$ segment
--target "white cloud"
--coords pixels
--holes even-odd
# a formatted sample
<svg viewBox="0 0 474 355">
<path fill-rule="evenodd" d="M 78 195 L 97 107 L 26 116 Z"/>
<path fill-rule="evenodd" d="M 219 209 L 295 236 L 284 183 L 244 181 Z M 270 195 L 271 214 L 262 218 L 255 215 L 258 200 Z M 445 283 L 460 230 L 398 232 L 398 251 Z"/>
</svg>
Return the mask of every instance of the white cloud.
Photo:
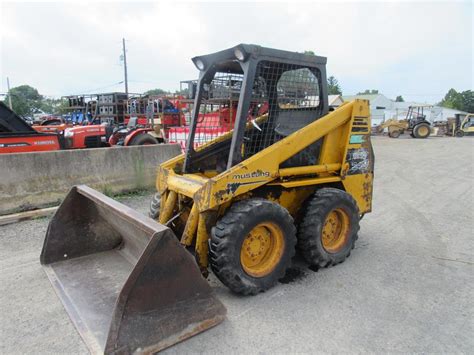
<svg viewBox="0 0 474 355">
<path fill-rule="evenodd" d="M 472 2 L 376 3 L 372 2 L 262 3 L 109 3 L 35 3 L 1 4 L 1 55 L 0 70 L 3 92 L 7 74 L 14 85 L 27 83 L 38 88 L 41 93 L 52 95 L 71 94 L 102 87 L 121 81 L 123 69 L 119 64 L 122 37 L 127 38 L 130 85 L 130 91 L 140 92 L 155 87 L 178 89 L 179 81 L 196 77 L 197 73 L 189 58 L 193 56 L 219 50 L 243 42 L 297 51 L 310 50 L 328 57 L 328 73 L 337 76 L 346 94 L 369 88 L 378 89 L 392 97 L 401 93 L 419 101 L 437 100 L 451 87 L 461 90 L 472 89 Z M 104 90 L 121 90 L 122 84 Z"/>
</svg>

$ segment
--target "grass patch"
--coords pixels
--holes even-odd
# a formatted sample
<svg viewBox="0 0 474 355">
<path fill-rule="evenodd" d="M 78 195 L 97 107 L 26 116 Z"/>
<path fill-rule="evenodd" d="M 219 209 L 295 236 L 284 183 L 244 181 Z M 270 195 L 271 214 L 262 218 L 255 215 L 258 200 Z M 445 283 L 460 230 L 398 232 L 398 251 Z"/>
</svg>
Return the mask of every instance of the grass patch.
<svg viewBox="0 0 474 355">
<path fill-rule="evenodd" d="M 126 191 L 114 194 L 113 194 L 109 197 L 111 197 L 119 201 L 124 199 L 136 197 L 146 196 L 154 192 L 156 190 L 152 189 L 133 189 L 135 190 Z"/>
</svg>

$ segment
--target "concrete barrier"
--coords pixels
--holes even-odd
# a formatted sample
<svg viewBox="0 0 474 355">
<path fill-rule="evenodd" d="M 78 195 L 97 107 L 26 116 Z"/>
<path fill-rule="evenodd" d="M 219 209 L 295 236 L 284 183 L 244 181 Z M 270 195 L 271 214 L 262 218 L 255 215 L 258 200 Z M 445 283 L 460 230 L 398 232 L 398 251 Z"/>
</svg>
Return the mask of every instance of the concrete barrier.
<svg viewBox="0 0 474 355">
<path fill-rule="evenodd" d="M 117 193 L 139 189 L 153 188 L 155 184 L 156 170 L 159 164 L 181 153 L 180 146 L 176 144 L 139 146 L 115 148 L 106 148 L 13 154 L 0 154 L 0 215 L 46 207 L 60 203 L 65 195 L 73 185 L 82 184 L 88 185 L 107 194 Z"/>
</svg>

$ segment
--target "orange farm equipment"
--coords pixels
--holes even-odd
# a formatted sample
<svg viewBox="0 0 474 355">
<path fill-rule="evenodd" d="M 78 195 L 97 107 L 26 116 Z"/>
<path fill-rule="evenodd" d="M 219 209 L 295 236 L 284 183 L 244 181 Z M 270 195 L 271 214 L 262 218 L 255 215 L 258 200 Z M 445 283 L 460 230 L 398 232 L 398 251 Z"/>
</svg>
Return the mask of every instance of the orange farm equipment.
<svg viewBox="0 0 474 355">
<path fill-rule="evenodd" d="M 35 130 L 19 116 L 4 104 L 5 103 L 0 102 L 0 153 L 15 153 L 32 152 L 57 150 L 61 149 L 61 136 L 57 133 L 42 133 Z"/>
</svg>

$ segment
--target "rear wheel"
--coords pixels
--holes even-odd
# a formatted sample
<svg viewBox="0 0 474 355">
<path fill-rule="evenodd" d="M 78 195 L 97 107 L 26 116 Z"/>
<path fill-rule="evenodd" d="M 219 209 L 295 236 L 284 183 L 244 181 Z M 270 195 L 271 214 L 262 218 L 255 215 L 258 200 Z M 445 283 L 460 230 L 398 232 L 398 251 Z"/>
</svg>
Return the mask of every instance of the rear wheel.
<svg viewBox="0 0 474 355">
<path fill-rule="evenodd" d="M 413 130 L 413 136 L 416 138 L 427 138 L 430 134 L 430 127 L 428 124 L 424 123 L 419 123 L 421 124 L 416 125 Z"/>
<path fill-rule="evenodd" d="M 216 224 L 212 229 L 210 244 L 210 264 L 213 271 L 220 281 L 234 292 L 247 295 L 259 293 L 268 289 L 284 276 L 286 269 L 291 265 L 291 259 L 295 252 L 296 236 L 296 230 L 292 218 L 286 209 L 277 204 L 264 199 L 251 199 L 236 202 Z"/>
<path fill-rule="evenodd" d="M 353 198 L 347 193 L 341 190 L 333 188 L 323 188 L 319 190 L 307 201 L 304 214 L 298 230 L 298 246 L 307 262 L 313 266 L 324 267 L 340 263 L 344 261 L 349 255 L 354 246 L 359 228 L 359 213 L 357 205 Z"/>
<path fill-rule="evenodd" d="M 145 145 L 158 144 L 158 140 L 154 137 L 149 134 L 146 133 L 142 133 L 132 139 L 129 145 Z"/>
</svg>

